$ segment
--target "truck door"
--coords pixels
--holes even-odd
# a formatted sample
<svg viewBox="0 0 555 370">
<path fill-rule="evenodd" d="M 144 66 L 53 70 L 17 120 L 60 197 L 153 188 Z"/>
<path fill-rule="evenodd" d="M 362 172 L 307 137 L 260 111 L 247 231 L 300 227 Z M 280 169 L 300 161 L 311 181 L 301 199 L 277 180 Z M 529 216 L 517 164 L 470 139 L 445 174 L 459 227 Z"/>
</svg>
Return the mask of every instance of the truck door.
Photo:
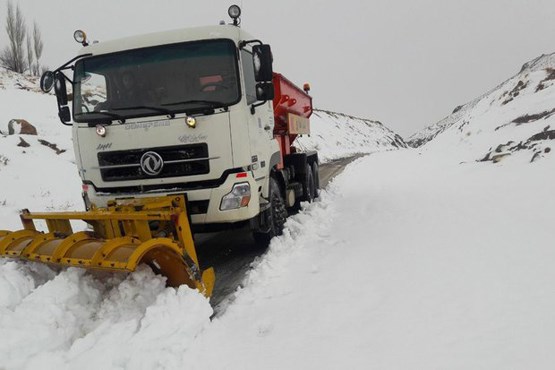
<svg viewBox="0 0 555 370">
<path fill-rule="evenodd" d="M 253 171 L 256 179 L 263 179 L 269 174 L 270 158 L 275 152 L 279 150 L 273 136 L 274 121 L 272 105 L 269 100 L 267 103 L 256 108 L 254 114 L 248 114 L 248 122 L 251 152 L 253 159 Z M 256 85 L 254 73 L 253 56 L 250 50 L 244 49 L 241 52 L 241 57 L 247 103 L 248 107 L 257 102 L 255 86 Z"/>
</svg>

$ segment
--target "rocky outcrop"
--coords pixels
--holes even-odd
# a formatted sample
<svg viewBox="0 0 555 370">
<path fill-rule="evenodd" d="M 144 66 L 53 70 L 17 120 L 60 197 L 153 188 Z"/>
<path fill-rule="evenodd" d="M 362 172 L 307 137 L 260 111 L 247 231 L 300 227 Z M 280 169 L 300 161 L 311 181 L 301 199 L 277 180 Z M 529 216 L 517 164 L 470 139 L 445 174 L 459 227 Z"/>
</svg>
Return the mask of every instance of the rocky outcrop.
<svg viewBox="0 0 555 370">
<path fill-rule="evenodd" d="M 6 130 L 0 130 L 0 133 L 4 135 L 12 135 L 16 134 L 25 135 L 37 135 L 37 131 L 36 127 L 31 124 L 27 121 L 23 119 L 13 119 L 8 122 Z"/>
</svg>

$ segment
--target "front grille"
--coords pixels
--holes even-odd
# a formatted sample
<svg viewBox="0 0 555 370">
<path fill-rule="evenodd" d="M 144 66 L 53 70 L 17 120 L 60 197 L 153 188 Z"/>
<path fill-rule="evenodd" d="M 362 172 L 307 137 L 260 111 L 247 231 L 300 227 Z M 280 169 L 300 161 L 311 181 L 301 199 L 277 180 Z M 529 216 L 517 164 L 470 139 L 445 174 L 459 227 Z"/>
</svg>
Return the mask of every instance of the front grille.
<svg viewBox="0 0 555 370">
<path fill-rule="evenodd" d="M 133 150 L 105 152 L 98 153 L 98 160 L 103 181 L 124 181 L 145 179 L 188 176 L 206 174 L 210 172 L 208 149 L 207 143 L 190 145 L 167 147 L 149 148 Z M 144 172 L 141 168 L 141 158 L 145 152 L 154 152 L 161 156 L 164 163 L 163 168 L 159 174 L 151 176 Z"/>
<path fill-rule="evenodd" d="M 93 183 L 89 181 L 84 181 L 84 184 L 94 187 L 96 193 L 101 193 L 104 195 L 122 195 L 156 193 L 165 193 L 169 192 L 173 193 L 178 192 L 184 192 L 194 190 L 214 188 L 221 186 L 225 181 L 229 175 L 244 172 L 244 168 L 237 168 L 224 171 L 220 177 L 216 179 L 181 183 L 159 184 L 151 185 L 107 187 L 98 187 Z"/>
</svg>

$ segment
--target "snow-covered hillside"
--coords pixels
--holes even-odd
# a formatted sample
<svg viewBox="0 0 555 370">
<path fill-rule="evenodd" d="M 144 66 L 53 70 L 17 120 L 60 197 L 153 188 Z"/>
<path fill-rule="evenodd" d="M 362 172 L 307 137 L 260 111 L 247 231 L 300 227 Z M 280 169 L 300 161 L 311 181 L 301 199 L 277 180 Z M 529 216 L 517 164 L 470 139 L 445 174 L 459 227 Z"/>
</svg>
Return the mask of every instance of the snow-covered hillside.
<svg viewBox="0 0 555 370">
<path fill-rule="evenodd" d="M 483 95 L 462 106 L 456 108 L 452 114 L 409 138 L 409 144 L 415 148 L 427 143 L 443 145 L 460 146 L 465 154 L 460 157 L 462 161 L 482 160 L 496 162 L 518 152 L 523 155 L 517 157 L 532 161 L 549 155 L 551 148 L 549 140 L 555 139 L 555 53 L 541 56 L 523 65 L 519 73 Z"/>
<path fill-rule="evenodd" d="M 53 95 L 41 93 L 38 87 L 38 79 L 9 72 L 0 72 L 0 101 L 2 105 L 0 112 L 0 221 L 0 229 L 16 229 L 21 227 L 18 215 L 20 209 L 27 208 L 34 210 L 82 210 L 81 185 L 75 163 L 70 128 L 62 125 L 57 116 L 56 99 Z M 15 119 L 24 119 L 37 128 L 37 135 L 9 135 L 9 122 Z M 17 134 L 19 125 L 12 125 Z"/>
<path fill-rule="evenodd" d="M 386 150 L 391 150 L 407 147 L 403 139 L 378 121 L 354 117 L 345 114 L 316 109 L 311 118 L 311 135 L 298 138 L 295 145 L 304 150 L 317 150 L 321 160 L 326 161 L 333 159 L 341 158 L 361 153 L 369 153 Z"/>
</svg>

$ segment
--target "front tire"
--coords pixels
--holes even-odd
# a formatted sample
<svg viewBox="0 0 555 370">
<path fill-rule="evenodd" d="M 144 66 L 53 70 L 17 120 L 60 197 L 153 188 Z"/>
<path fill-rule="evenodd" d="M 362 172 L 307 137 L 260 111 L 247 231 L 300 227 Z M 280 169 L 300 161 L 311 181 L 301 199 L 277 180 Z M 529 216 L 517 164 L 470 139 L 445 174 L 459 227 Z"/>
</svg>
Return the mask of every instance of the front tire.
<svg viewBox="0 0 555 370">
<path fill-rule="evenodd" d="M 269 183 L 269 189 L 270 207 L 267 211 L 267 216 L 268 232 L 254 232 L 253 236 L 258 245 L 267 246 L 272 238 L 282 234 L 287 215 L 285 204 L 281 190 L 277 181 L 271 176 Z"/>
</svg>

